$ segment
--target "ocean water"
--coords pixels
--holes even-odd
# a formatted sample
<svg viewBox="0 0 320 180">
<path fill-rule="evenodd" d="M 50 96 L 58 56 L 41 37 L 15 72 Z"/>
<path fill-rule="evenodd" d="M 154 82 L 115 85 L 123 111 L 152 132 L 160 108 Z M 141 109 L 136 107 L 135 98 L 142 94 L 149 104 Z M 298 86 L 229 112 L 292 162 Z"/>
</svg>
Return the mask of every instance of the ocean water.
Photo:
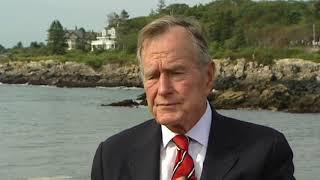
<svg viewBox="0 0 320 180">
<path fill-rule="evenodd" d="M 106 107 L 100 105 L 128 98 L 133 98 L 142 93 L 142 89 L 134 88 L 60 88 L 44 86 L 12 85 L 0 84 L 0 179 L 9 180 L 86 180 L 90 179 L 91 164 L 96 149 L 99 143 L 115 133 L 151 118 L 146 107 L 131 108 L 123 107 Z M 222 114 L 244 120 L 273 127 L 279 130 L 285 134 L 294 152 L 294 161 L 296 168 L 295 175 L 297 179 L 306 180 L 317 180 L 320 176 L 320 114 L 294 114 L 279 112 L 244 110 L 218 110 Z"/>
</svg>

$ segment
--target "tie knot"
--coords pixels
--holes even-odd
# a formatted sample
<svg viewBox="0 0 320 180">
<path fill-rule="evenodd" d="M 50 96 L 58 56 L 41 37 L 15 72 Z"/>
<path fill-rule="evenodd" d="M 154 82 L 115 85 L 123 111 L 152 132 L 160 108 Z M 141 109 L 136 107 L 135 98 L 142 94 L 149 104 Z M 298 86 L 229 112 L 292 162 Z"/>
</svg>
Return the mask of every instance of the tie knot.
<svg viewBox="0 0 320 180">
<path fill-rule="evenodd" d="M 181 149 L 185 151 L 188 151 L 189 142 L 189 138 L 187 136 L 183 135 L 176 135 L 173 139 L 173 141 L 179 149 Z"/>
</svg>

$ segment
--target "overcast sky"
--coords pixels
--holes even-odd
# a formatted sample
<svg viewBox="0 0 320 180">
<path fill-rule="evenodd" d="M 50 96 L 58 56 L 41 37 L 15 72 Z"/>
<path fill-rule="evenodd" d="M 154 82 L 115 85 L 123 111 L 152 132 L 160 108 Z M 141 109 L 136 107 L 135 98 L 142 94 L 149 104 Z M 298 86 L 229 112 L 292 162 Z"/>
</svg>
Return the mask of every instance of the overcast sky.
<svg viewBox="0 0 320 180">
<path fill-rule="evenodd" d="M 65 28 L 83 27 L 87 30 L 101 31 L 106 23 L 106 15 L 112 12 L 120 12 L 123 8 L 129 13 L 130 17 L 143 16 L 148 15 L 151 9 L 156 9 L 159 0 L 0 0 L 0 44 L 8 48 L 16 45 L 18 41 L 22 41 L 24 46 L 29 46 L 31 41 L 45 42 L 47 35 L 47 30 L 53 20 L 58 19 Z M 166 4 L 179 3 L 185 3 L 191 6 L 198 4 L 206 4 L 212 0 L 166 0 Z"/>
</svg>

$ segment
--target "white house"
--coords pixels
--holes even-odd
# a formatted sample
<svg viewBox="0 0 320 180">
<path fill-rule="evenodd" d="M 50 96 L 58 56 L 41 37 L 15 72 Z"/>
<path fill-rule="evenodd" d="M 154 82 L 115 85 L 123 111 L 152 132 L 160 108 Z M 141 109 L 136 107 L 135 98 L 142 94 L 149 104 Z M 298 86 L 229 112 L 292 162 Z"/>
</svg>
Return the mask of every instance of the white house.
<svg viewBox="0 0 320 180">
<path fill-rule="evenodd" d="M 96 49 L 105 49 L 103 50 L 113 49 L 115 48 L 116 40 L 115 42 L 116 36 L 116 31 L 114 27 L 113 27 L 109 29 L 106 29 L 106 28 L 101 32 L 101 36 L 96 37 L 97 40 L 93 40 L 91 43 L 91 51 L 94 51 Z"/>
</svg>

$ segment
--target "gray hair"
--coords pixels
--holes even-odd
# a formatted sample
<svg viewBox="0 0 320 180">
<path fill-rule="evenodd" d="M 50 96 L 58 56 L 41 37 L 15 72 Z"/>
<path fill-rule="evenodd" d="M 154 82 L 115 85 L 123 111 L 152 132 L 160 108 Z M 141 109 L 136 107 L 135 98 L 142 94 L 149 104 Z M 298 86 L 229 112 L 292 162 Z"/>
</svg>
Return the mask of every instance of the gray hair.
<svg viewBox="0 0 320 180">
<path fill-rule="evenodd" d="M 210 63 L 211 59 L 208 50 L 208 46 L 203 34 L 202 29 L 199 23 L 195 20 L 190 18 L 170 16 L 164 16 L 162 17 L 157 19 L 153 21 L 147 25 L 139 32 L 137 48 L 137 57 L 140 67 L 141 74 L 143 74 L 142 56 L 143 46 L 145 41 L 153 38 L 164 33 L 170 29 L 171 28 L 176 26 L 180 26 L 186 29 L 190 34 L 191 38 L 193 41 L 193 43 L 198 51 L 198 62 L 200 65 L 204 65 Z"/>
</svg>

